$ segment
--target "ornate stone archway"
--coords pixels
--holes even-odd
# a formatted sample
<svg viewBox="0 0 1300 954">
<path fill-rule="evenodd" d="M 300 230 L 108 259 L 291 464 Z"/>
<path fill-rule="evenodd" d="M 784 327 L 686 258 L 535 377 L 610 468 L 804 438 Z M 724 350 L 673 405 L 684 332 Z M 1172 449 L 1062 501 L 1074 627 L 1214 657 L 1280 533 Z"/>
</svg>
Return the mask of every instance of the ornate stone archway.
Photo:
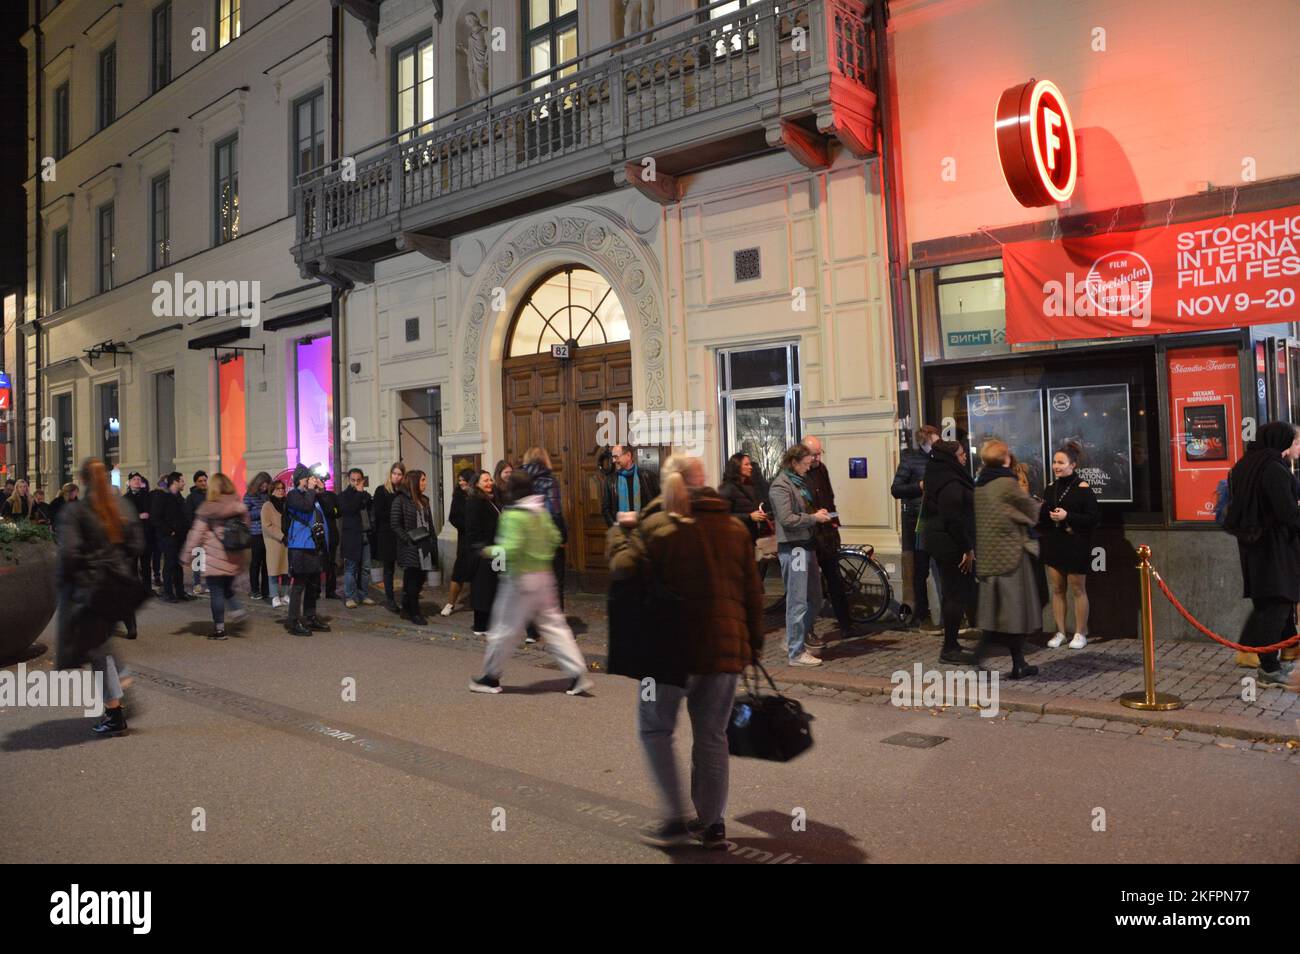
<svg viewBox="0 0 1300 954">
<path fill-rule="evenodd" d="M 612 285 L 628 317 L 634 366 L 640 371 L 634 382 L 636 406 L 647 410 L 667 408 L 668 395 L 665 312 L 660 296 L 660 269 L 652 251 L 617 214 L 603 208 L 580 206 L 533 220 L 506 233 L 486 253 L 470 295 L 460 352 L 461 431 L 479 431 L 484 423 L 479 394 L 484 379 L 502 356 L 496 352 L 504 341 L 504 330 L 514 312 L 515 298 L 543 271 L 566 262 L 580 263 L 599 271 Z M 502 310 L 493 310 L 493 297 L 504 298 Z"/>
</svg>

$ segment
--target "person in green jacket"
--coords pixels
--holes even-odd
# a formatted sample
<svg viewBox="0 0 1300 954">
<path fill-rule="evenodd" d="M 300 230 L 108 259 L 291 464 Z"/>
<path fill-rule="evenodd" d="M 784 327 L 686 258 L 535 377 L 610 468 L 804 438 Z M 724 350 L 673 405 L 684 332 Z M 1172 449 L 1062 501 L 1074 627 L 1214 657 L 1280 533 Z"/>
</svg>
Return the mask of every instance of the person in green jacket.
<svg viewBox="0 0 1300 954">
<path fill-rule="evenodd" d="M 488 633 L 483 675 L 470 680 L 470 691 L 493 694 L 501 692 L 500 678 L 506 661 L 517 648 L 529 623 L 535 624 L 547 648 L 570 678 L 567 695 L 587 694 L 595 685 L 561 609 L 552 566 L 555 553 L 561 542 L 561 534 L 546 507 L 544 496 L 533 492 L 533 478 L 523 470 L 515 470 L 508 480 L 508 499 L 514 502 L 500 513 L 495 545 L 486 550 L 502 577 L 492 610 Z"/>
</svg>

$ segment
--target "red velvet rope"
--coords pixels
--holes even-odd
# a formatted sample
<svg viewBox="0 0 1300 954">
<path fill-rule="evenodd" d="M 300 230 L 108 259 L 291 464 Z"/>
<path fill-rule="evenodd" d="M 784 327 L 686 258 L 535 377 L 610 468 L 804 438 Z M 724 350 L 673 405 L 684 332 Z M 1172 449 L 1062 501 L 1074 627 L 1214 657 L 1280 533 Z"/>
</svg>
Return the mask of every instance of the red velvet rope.
<svg viewBox="0 0 1300 954">
<path fill-rule="evenodd" d="M 1261 647 L 1247 646 L 1232 642 L 1211 631 L 1193 617 L 1173 594 L 1158 573 L 1152 568 L 1152 573 L 1161 591 L 1180 614 L 1196 629 L 1213 640 L 1233 650 L 1249 653 L 1268 653 L 1289 647 L 1300 643 L 1300 632 L 1284 641 L 1270 645 Z"/>
</svg>

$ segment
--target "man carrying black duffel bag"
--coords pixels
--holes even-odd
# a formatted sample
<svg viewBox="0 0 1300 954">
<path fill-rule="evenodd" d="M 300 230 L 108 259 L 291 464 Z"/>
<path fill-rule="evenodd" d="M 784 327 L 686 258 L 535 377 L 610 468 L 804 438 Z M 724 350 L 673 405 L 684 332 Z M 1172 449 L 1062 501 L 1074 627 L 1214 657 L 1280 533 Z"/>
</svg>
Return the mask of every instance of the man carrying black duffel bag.
<svg viewBox="0 0 1300 954">
<path fill-rule="evenodd" d="M 730 505 L 707 486 L 701 460 L 676 454 L 664 464 L 662 492 L 637 515 L 624 511 L 607 535 L 612 585 L 635 584 L 616 591 L 618 599 L 639 601 L 629 607 L 611 606 L 609 670 L 641 680 L 638 708 L 639 735 L 663 809 L 663 819 L 653 830 L 641 832 L 644 841 L 664 848 L 697 838 L 708 848 L 726 848 L 724 814 L 727 802 L 729 757 L 727 734 L 739 673 L 761 653 L 763 600 L 749 532 L 730 514 Z M 682 700 L 687 699 L 693 737 L 691 795 L 696 815 L 692 822 L 686 812 L 672 740 Z M 638 606 L 654 606 L 653 622 L 637 622 Z"/>
</svg>

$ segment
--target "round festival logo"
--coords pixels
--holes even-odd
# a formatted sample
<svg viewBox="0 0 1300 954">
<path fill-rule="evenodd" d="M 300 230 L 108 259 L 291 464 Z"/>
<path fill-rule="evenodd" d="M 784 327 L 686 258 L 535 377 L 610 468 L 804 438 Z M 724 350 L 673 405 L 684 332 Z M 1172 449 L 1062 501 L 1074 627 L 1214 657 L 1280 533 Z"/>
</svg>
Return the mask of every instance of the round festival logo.
<svg viewBox="0 0 1300 954">
<path fill-rule="evenodd" d="M 1068 411 L 1071 406 L 1071 399 L 1069 395 L 1064 393 L 1060 393 L 1053 396 L 1051 401 L 1051 405 L 1054 410 L 1058 412 L 1063 412 Z"/>
<path fill-rule="evenodd" d="M 1149 263 L 1144 257 L 1134 251 L 1115 251 L 1103 255 L 1094 262 L 1085 279 L 1086 294 L 1097 312 L 1102 315 L 1135 315 L 1141 313 L 1150 297 L 1153 284 L 1153 272 Z"/>
</svg>

